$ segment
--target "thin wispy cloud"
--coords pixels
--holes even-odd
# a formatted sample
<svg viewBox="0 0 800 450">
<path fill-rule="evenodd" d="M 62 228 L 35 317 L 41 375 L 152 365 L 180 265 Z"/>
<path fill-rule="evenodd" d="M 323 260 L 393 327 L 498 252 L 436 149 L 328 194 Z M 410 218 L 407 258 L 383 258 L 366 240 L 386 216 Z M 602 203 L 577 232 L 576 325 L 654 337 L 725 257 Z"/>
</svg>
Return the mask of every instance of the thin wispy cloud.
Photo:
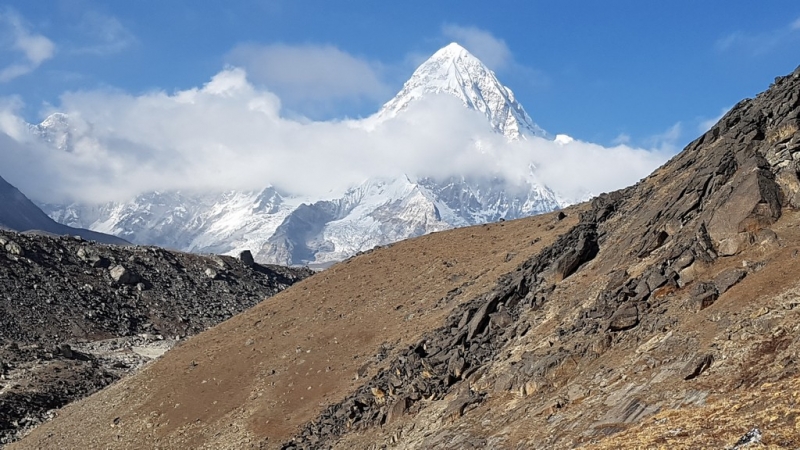
<svg viewBox="0 0 800 450">
<path fill-rule="evenodd" d="M 721 109 L 719 114 L 717 116 L 707 119 L 700 119 L 697 129 L 698 133 L 704 133 L 711 129 L 714 125 L 722 119 L 722 118 L 732 107 L 729 106 Z"/>
<path fill-rule="evenodd" d="M 53 57 L 56 48 L 54 43 L 46 37 L 31 31 L 21 16 L 12 10 L 0 11 L 0 43 L 0 52 L 7 54 L 7 59 L 10 63 L 0 68 L 0 82 L 6 82 L 27 74 L 35 70 L 45 61 Z"/>
<path fill-rule="evenodd" d="M 23 101 L 18 97 L 9 97 L 5 98 L 0 98 L 0 134 L 4 134 L 15 140 L 23 142 L 28 141 L 30 137 L 28 133 L 28 128 L 24 120 L 18 114 L 19 110 L 23 107 Z"/>
<path fill-rule="evenodd" d="M 442 27 L 442 35 L 446 38 L 457 42 L 467 49 L 491 69 L 495 71 L 501 71 L 509 67 L 513 62 L 513 57 L 511 52 L 506 43 L 501 39 L 496 37 L 489 32 L 472 26 L 463 26 L 452 24 L 447 24 Z"/>
<path fill-rule="evenodd" d="M 631 143 L 632 139 L 630 135 L 626 133 L 621 133 L 615 137 L 612 141 L 613 144 L 618 145 L 627 145 Z"/>
<path fill-rule="evenodd" d="M 90 203 L 125 199 L 154 190 L 217 191 L 232 189 L 261 189 L 270 184 L 292 194 L 320 198 L 331 197 L 370 177 L 475 175 L 500 177 L 515 183 L 530 177 L 529 167 L 536 166 L 534 178 L 568 197 L 613 190 L 638 181 L 671 156 L 671 149 L 658 148 L 652 151 L 621 144 L 610 148 L 577 140 L 565 143 L 536 138 L 511 143 L 491 130 L 482 114 L 465 109 L 456 97 L 436 96 L 413 104 L 404 113 L 377 126 L 365 126 L 361 120 L 313 122 L 292 120 L 281 113 L 281 99 L 270 91 L 250 82 L 244 69 L 232 68 L 222 71 L 204 86 L 173 93 L 155 92 L 135 96 L 119 91 L 95 90 L 63 94 L 58 110 L 70 115 L 74 148 L 70 153 L 56 150 L 22 132 L 26 127 L 15 110 L 19 105 L 0 103 L 0 136 L 5 136 L 5 150 L 0 156 L 1 175 L 36 199 L 49 201 L 76 200 Z"/>
<path fill-rule="evenodd" d="M 800 17 L 792 22 L 775 29 L 758 32 L 737 31 L 729 34 L 717 40 L 715 46 L 718 51 L 732 51 L 736 50 L 743 51 L 751 55 L 756 56 L 764 54 L 769 52 L 780 46 L 800 41 Z"/>
<path fill-rule="evenodd" d="M 92 54 L 101 56 L 118 53 L 128 48 L 137 42 L 136 36 L 115 17 L 94 11 L 85 12 L 82 18 L 76 26 L 77 30 L 83 37 L 83 42 L 77 44 L 71 49 L 73 53 L 82 54 Z"/>
<path fill-rule="evenodd" d="M 492 70 L 514 78 L 517 85 L 526 84 L 536 89 L 549 86 L 551 82 L 550 77 L 542 70 L 522 64 L 515 59 L 510 49 L 504 40 L 483 29 L 472 26 L 465 26 L 454 24 L 446 24 L 442 26 L 441 33 L 444 40 L 457 42 L 478 58 Z M 415 54 L 411 59 L 417 66 L 430 55 Z"/>
<path fill-rule="evenodd" d="M 228 53 L 226 60 L 231 64 L 245 68 L 253 81 L 268 88 L 278 94 L 289 109 L 313 113 L 315 109 L 333 109 L 343 103 L 355 103 L 366 101 L 377 103 L 387 100 L 392 94 L 392 89 L 383 79 L 381 64 L 345 52 L 332 45 L 241 44 Z"/>
<path fill-rule="evenodd" d="M 660 152 L 667 154 L 676 154 L 680 149 L 680 144 L 682 141 L 684 127 L 682 122 L 677 122 L 662 132 L 653 135 L 643 140 L 648 148 L 656 149 Z"/>
</svg>

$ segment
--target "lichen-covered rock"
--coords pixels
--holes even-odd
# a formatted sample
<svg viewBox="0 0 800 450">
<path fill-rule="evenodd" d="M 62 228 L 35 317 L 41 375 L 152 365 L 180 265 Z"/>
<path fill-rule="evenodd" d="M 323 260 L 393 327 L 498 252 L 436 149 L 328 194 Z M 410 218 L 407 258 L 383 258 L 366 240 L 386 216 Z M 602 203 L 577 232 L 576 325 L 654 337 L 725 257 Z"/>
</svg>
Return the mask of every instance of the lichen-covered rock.
<svg viewBox="0 0 800 450">
<path fill-rule="evenodd" d="M 13 241 L 8 241 L 5 245 L 5 249 L 9 254 L 17 256 L 22 256 L 24 255 L 24 251 L 21 246 L 17 243 Z"/>
</svg>

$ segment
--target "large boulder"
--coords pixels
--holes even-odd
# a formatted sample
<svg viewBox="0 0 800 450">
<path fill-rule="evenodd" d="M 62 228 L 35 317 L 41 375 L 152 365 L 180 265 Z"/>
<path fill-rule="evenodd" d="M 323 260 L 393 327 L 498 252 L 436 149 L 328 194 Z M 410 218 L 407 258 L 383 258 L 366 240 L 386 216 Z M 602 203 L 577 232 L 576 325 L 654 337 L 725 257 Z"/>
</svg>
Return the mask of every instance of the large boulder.
<svg viewBox="0 0 800 450">
<path fill-rule="evenodd" d="M 746 161 L 731 181 L 729 198 L 715 210 L 707 226 L 708 234 L 717 246 L 725 240 L 728 244 L 740 241 L 739 233 L 747 232 L 754 233 L 774 223 L 781 215 L 781 206 L 780 202 L 781 192 L 773 174 L 766 166 L 766 160 L 762 157 L 754 156 Z M 738 249 L 728 248 L 727 253 L 735 253 Z"/>
<path fill-rule="evenodd" d="M 109 269 L 109 273 L 112 279 L 116 282 L 120 284 L 127 285 L 133 285 L 139 282 L 139 276 L 130 270 L 121 265 L 117 265 Z"/>
</svg>

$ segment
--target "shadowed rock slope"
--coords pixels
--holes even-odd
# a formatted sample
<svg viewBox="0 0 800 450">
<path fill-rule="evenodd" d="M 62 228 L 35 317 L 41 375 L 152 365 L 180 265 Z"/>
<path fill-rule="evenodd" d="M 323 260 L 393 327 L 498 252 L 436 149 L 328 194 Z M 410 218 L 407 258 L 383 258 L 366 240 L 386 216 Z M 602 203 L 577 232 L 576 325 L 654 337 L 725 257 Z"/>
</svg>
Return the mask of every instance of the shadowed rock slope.
<svg viewBox="0 0 800 450">
<path fill-rule="evenodd" d="M 617 447 L 724 448 L 756 440 L 767 446 L 796 448 L 800 445 L 797 354 L 800 320 L 800 210 L 800 69 L 776 80 L 768 91 L 736 105 L 718 124 L 657 171 L 634 186 L 552 215 L 428 235 L 351 259 L 190 340 L 138 374 L 60 412 L 55 420 L 37 429 L 15 448 L 97 447 L 120 448 L 530 448 Z"/>
<path fill-rule="evenodd" d="M 47 415 L 47 411 L 94 392 L 141 365 L 145 360 L 167 350 L 177 339 L 200 332 L 269 297 L 312 273 L 306 269 L 251 265 L 231 257 L 201 256 L 145 247 L 126 247 L 97 244 L 73 237 L 47 237 L 0 231 L 0 418 L 0 443 L 9 440 Z"/>
<path fill-rule="evenodd" d="M 123 245 L 130 243 L 118 237 L 89 230 L 70 227 L 59 223 L 53 220 L 16 188 L 0 177 L 0 229 L 22 232 L 35 232 L 59 235 L 73 235 L 103 243 Z"/>
</svg>

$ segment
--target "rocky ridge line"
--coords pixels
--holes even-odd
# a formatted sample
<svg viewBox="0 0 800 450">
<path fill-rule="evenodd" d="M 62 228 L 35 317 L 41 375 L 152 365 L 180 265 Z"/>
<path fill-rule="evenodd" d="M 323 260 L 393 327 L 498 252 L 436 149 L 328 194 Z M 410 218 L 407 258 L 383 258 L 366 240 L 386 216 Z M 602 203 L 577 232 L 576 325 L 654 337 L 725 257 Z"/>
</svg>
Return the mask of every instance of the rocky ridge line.
<svg viewBox="0 0 800 450">
<path fill-rule="evenodd" d="M 388 424 L 400 416 L 419 413 L 422 399 L 438 400 L 453 392 L 459 393 L 445 411 L 445 418 L 452 423 L 494 391 L 535 392 L 552 396 L 551 408 L 562 408 L 570 399 L 558 397 L 552 374 L 570 360 L 580 365 L 601 357 L 610 347 L 649 341 L 662 330 L 669 330 L 681 319 L 673 314 L 676 309 L 695 313 L 711 306 L 723 294 L 761 266 L 756 265 L 723 271 L 710 280 L 703 275 L 722 258 L 733 256 L 751 247 L 776 245 L 777 237 L 769 227 L 781 217 L 783 208 L 798 209 L 800 205 L 800 67 L 792 75 L 777 78 L 771 89 L 755 98 L 738 103 L 720 122 L 657 172 L 631 188 L 598 197 L 575 229 L 501 281 L 491 295 L 473 300 L 456 309 L 443 326 L 397 357 L 392 363 L 345 400 L 327 408 L 318 419 L 304 427 L 283 449 L 327 448 L 348 432 Z M 521 360 L 510 364 L 511 371 L 495 378 L 492 390 L 475 389 L 475 383 L 506 349 L 535 325 L 530 313 L 543 306 L 554 288 L 599 253 L 598 264 L 608 268 L 607 283 L 577 317 L 558 329 L 561 344 L 545 352 L 525 352 Z M 676 376 L 689 382 L 715 366 L 719 354 L 698 352 Z M 623 420 L 636 420 L 659 407 L 637 399 L 623 409 Z M 658 183 L 680 183 L 669 179 L 669 173 L 679 174 L 681 184 L 660 190 Z"/>
</svg>

